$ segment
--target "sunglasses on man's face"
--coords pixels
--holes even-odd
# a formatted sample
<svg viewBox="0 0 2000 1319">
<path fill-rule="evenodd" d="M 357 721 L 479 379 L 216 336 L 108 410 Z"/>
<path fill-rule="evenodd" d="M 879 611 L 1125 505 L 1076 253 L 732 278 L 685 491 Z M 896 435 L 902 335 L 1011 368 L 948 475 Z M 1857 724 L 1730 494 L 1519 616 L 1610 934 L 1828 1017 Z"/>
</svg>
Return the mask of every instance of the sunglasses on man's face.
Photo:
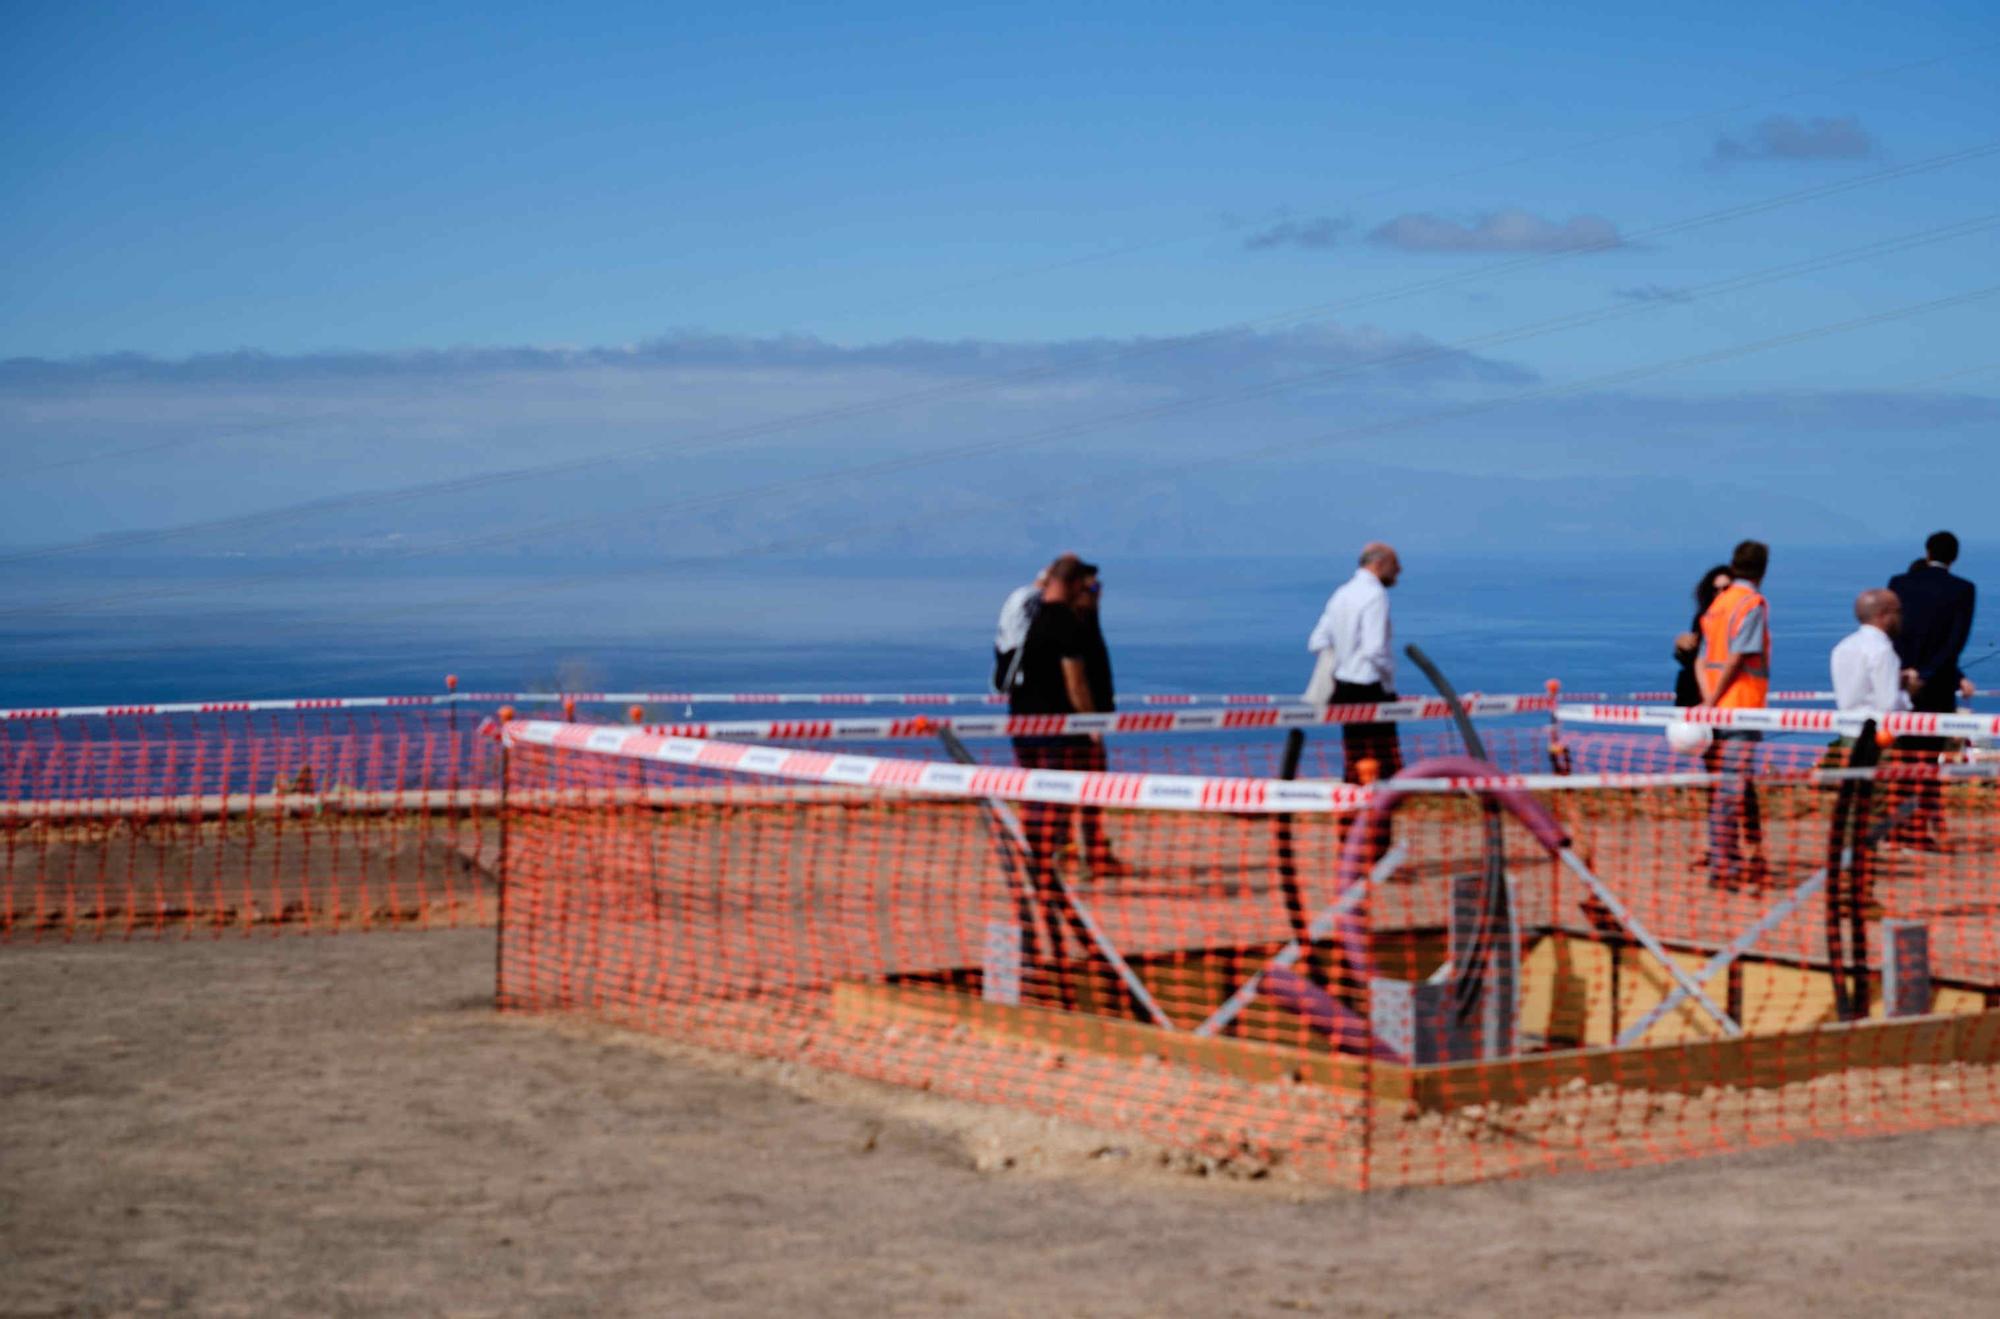
<svg viewBox="0 0 2000 1319">
<path fill-rule="evenodd" d="M 1094 595 L 1100 593 L 1102 589 L 1102 583 L 1099 581 L 1094 581 L 1083 584 L 1080 589 L 1083 593 Z"/>
</svg>

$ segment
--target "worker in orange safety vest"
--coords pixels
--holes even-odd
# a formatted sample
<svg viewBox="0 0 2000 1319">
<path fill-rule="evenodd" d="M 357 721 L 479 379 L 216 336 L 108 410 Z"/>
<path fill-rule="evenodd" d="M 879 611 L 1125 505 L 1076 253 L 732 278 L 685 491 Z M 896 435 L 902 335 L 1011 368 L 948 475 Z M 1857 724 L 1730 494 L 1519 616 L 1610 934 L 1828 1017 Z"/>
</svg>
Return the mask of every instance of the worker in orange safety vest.
<svg viewBox="0 0 2000 1319">
<path fill-rule="evenodd" d="M 1764 708 L 1769 689 L 1771 647 L 1768 604 L 1759 587 L 1768 563 L 1768 546 L 1756 541 L 1745 541 L 1737 546 L 1731 561 L 1731 582 L 1717 595 L 1701 619 L 1701 652 L 1696 672 L 1705 708 Z"/>
<path fill-rule="evenodd" d="M 1770 680 L 1771 640 L 1768 603 L 1760 589 L 1768 564 L 1768 545 L 1748 539 L 1737 545 L 1731 558 L 1731 582 L 1718 593 L 1700 621 L 1701 650 L 1695 670 L 1705 708 L 1752 709 L 1766 706 Z M 1719 728 L 1711 754 L 1711 770 L 1730 776 L 1712 792 L 1709 810 L 1709 865 L 1712 884 L 1728 888 L 1768 882 L 1769 870 L 1761 854 L 1761 811 L 1754 783 L 1748 776 L 1754 771 L 1758 730 Z"/>
</svg>

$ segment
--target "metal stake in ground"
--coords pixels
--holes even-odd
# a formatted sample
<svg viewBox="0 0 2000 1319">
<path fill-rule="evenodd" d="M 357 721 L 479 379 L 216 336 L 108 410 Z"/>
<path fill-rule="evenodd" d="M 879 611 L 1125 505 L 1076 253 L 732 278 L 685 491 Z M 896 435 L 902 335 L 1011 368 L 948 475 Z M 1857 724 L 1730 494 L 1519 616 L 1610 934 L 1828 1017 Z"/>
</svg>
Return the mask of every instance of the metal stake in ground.
<svg viewBox="0 0 2000 1319">
<path fill-rule="evenodd" d="M 1851 780 L 1840 783 L 1828 843 L 1826 902 L 1827 948 L 1838 1020 L 1856 1020 L 1867 1014 L 1867 962 L 1863 883 L 1866 872 L 1867 818 L 1872 801 L 1872 780 Z M 1849 753 L 1848 768 L 1870 768 L 1879 763 L 1881 751 L 1874 720 L 1865 721 Z"/>
</svg>

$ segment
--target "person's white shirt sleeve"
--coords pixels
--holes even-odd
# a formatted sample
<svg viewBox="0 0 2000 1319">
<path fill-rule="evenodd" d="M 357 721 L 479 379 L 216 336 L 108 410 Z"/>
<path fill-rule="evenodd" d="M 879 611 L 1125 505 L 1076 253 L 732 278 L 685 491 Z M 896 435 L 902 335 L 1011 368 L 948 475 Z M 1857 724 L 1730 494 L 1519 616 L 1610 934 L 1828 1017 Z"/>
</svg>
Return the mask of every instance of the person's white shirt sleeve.
<svg viewBox="0 0 2000 1319">
<path fill-rule="evenodd" d="M 1902 689 L 1900 664 L 1893 645 L 1886 633 L 1873 626 L 1864 624 L 1835 647 L 1831 655 L 1830 668 L 1837 708 L 1844 713 L 1877 713 L 1910 709 L 1909 695 Z"/>
<path fill-rule="evenodd" d="M 1335 627 L 1335 603 L 1339 594 L 1336 590 L 1329 598 L 1308 637 L 1307 648 L 1309 652 L 1317 653 L 1334 650 L 1336 646 Z"/>
<path fill-rule="evenodd" d="M 1337 659 L 1334 675 L 1338 680 L 1361 685 L 1380 683 L 1386 690 L 1394 691 L 1394 662 L 1391 647 L 1392 631 L 1387 590 L 1373 573 L 1361 568 L 1336 594 L 1329 610 L 1333 617 L 1332 631 Z"/>
</svg>

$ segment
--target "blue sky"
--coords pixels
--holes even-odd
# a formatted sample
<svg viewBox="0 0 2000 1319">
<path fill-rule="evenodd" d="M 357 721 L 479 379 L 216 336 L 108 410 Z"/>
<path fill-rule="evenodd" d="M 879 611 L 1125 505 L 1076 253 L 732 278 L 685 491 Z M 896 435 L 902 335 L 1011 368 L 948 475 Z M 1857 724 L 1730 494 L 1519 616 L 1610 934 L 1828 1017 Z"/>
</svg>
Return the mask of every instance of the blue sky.
<svg viewBox="0 0 2000 1319">
<path fill-rule="evenodd" d="M 2000 23 L 1989 4 L 1681 6 L 1642 16 L 1551 5 L 640 6 L 504 7 L 10 5 L 0 26 L 0 360 L 0 431 L 15 478 L 0 503 L 10 542 L 57 542 L 647 444 L 949 386 L 957 400 L 808 428 L 730 461 L 617 468 L 616 488 L 672 481 L 726 493 L 775 463 L 830 474 L 867 457 L 927 453 L 936 478 L 988 479 L 933 452 L 965 438 L 1083 425 L 1093 481 L 1151 480 L 1160 464 L 1326 434 L 1392 414 L 1442 418 L 1365 451 L 1411 472 L 1644 480 L 1772 440 L 1731 477 L 1832 506 L 1898 450 L 1923 455 L 1855 534 L 1901 535 L 1936 508 L 1973 517 L 1995 481 L 1996 298 L 1715 361 L 1491 418 L 1442 415 L 1508 389 L 1551 388 L 1962 294 L 2000 280 L 2000 229 L 1989 228 L 1691 302 L 1683 290 L 2000 213 L 2000 155 L 1975 156 L 1819 199 L 1791 196 L 2000 141 Z M 1138 410 L 1344 364 L 1369 345 L 1453 345 L 1569 313 L 1644 302 L 1647 314 L 1474 350 L 1458 371 L 1365 374 L 1273 403 L 1208 402 L 1169 424 L 1118 421 Z M 1200 338 L 1153 377 L 1091 370 L 1094 342 L 1112 350 L 1317 307 L 1218 352 Z M 980 363 L 1082 362 L 1035 384 L 981 395 Z M 571 509 L 608 497 L 602 474 L 536 490 Z M 432 534 L 470 511 L 400 503 Z M 1764 212 L 1651 236 L 1677 222 L 1767 201 Z M 823 531 L 827 520 L 793 499 L 783 515 Z M 392 534 L 378 517 L 322 536 Z M 684 347 L 720 338 L 738 346 L 721 360 Z M 1604 249 L 1525 260 L 1582 238 Z"/>
</svg>

